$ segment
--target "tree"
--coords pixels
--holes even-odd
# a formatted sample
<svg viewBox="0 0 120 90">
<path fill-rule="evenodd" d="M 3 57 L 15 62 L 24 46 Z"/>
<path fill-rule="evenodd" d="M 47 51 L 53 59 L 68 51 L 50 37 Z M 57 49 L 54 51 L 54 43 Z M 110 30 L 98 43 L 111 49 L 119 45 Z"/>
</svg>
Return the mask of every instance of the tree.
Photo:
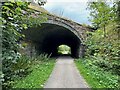
<svg viewBox="0 0 120 90">
<path fill-rule="evenodd" d="M 93 27 L 97 29 L 98 28 L 103 27 L 104 32 L 104 36 L 106 36 L 106 26 L 112 18 L 112 14 L 110 6 L 104 1 L 100 1 L 102 2 L 89 2 L 88 4 L 88 8 L 90 11 L 91 21 L 93 25 Z"/>
<path fill-rule="evenodd" d="M 37 4 L 41 6 L 45 4 L 46 4 L 47 0 L 33 0 L 32 3 Z"/>
<path fill-rule="evenodd" d="M 117 4 L 117 17 L 116 21 L 117 25 L 118 37 L 119 40 L 120 32 L 120 1 L 118 1 Z"/>
<path fill-rule="evenodd" d="M 112 15 L 114 19 L 114 21 L 116 24 L 114 25 L 116 25 L 115 29 L 118 34 L 118 38 L 119 40 L 120 32 L 120 1 L 117 1 L 113 3 L 113 5 L 112 9 L 113 15 Z"/>
</svg>

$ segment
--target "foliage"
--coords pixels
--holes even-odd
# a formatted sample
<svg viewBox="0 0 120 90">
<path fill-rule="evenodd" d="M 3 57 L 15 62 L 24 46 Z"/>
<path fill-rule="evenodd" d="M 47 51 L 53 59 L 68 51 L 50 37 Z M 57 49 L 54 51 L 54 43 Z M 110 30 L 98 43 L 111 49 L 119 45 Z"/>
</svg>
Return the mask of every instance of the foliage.
<svg viewBox="0 0 120 90">
<path fill-rule="evenodd" d="M 53 68 L 55 60 L 54 62 L 54 59 L 48 58 L 50 57 L 46 54 L 42 54 L 40 55 L 32 58 L 25 56 L 21 56 L 16 62 L 11 65 L 10 69 L 12 73 L 11 77 L 9 74 L 7 77 L 8 79 L 8 77 L 11 79 L 6 81 L 8 82 L 4 82 L 4 87 L 3 87 L 4 89 L 6 85 L 7 88 L 9 85 L 9 88 L 24 88 L 22 87 L 27 88 L 35 88 L 39 86 L 41 87 L 41 86 L 37 84 L 39 84 L 43 85 L 44 83 L 48 78 Z M 33 84 L 33 82 L 35 86 L 33 87 L 34 86 L 30 84 Z M 22 78 L 22 82 L 21 80 Z M 29 83 L 28 81 L 29 79 Z M 38 79 L 39 78 L 41 79 Z"/>
<path fill-rule="evenodd" d="M 88 8 L 90 11 L 90 13 L 91 19 L 90 19 L 92 23 L 93 27 L 98 29 L 99 28 L 103 28 L 104 32 L 104 37 L 106 34 L 106 26 L 110 21 L 114 21 L 114 20 L 116 16 L 116 14 L 114 10 L 116 9 L 112 7 L 111 8 L 110 4 L 109 4 L 104 0 L 103 0 L 99 2 L 89 2 L 88 4 Z"/>
<path fill-rule="evenodd" d="M 120 53 L 120 49 L 119 30 L 119 26 L 120 20 L 119 16 L 120 16 L 118 12 L 119 12 L 119 3 L 117 2 L 111 3 L 113 4 L 112 6 L 106 5 L 108 4 L 104 1 L 105 2 L 91 2 L 89 5 L 90 13 L 93 18 L 92 17 L 93 26 L 97 27 L 98 28 L 96 31 L 92 32 L 87 32 L 88 35 L 86 43 L 87 48 L 86 52 L 86 56 L 88 59 L 85 58 L 85 61 L 77 61 L 76 63 L 81 72 L 84 76 L 90 85 L 94 88 L 119 88 L 119 78 L 118 78 L 120 75 L 120 56 L 119 58 Z M 92 83 L 90 82 L 95 81 Z M 104 28 L 104 30 L 101 29 Z"/>
<path fill-rule="evenodd" d="M 98 24 L 100 24 L 98 29 L 96 31 L 92 32 L 88 32 L 88 36 L 87 39 L 86 44 L 88 48 L 87 49 L 86 55 L 90 57 L 94 57 L 92 58 L 97 59 L 96 63 L 93 64 L 95 64 L 101 68 L 107 71 L 111 71 L 114 74 L 120 75 L 120 73 L 118 72 L 120 72 L 119 68 L 120 66 L 119 62 L 120 58 L 119 56 L 120 52 L 120 47 L 119 34 L 119 30 L 116 30 L 120 28 L 116 27 L 119 23 L 120 22 L 119 19 L 119 14 L 117 18 L 117 16 L 119 9 L 117 9 L 119 5 L 118 2 L 114 2 L 112 7 L 106 5 L 108 4 L 104 2 L 106 1 L 102 2 L 91 2 L 89 8 L 90 6 L 91 12 L 92 17 L 93 15 L 93 20 L 95 20 L 99 22 L 99 21 L 103 23 L 104 24 L 106 28 L 106 32 L 101 29 L 104 27 L 104 26 L 99 23 L 93 21 L 93 23 Z M 95 17 L 98 15 L 98 16 L 96 19 Z M 100 18 L 105 17 L 102 19 Z M 112 15 L 112 19 L 111 16 L 111 14 Z M 95 14 L 93 13 L 96 12 Z M 104 19 L 107 18 L 109 19 Z M 111 21 L 110 20 L 111 17 Z M 105 13 L 107 14 L 104 14 Z M 104 37 L 105 36 L 107 37 Z"/>
<path fill-rule="evenodd" d="M 3 84 L 3 88 L 9 88 L 7 87 L 12 88 L 10 87 L 14 84 L 14 80 L 20 78 L 24 77 L 31 72 L 29 69 L 31 67 L 31 63 L 30 59 L 26 56 L 21 56 L 20 58 L 15 61 L 12 61 L 15 63 L 11 63 L 11 67 L 10 65 L 9 68 L 9 70 L 8 69 L 8 68 L 5 70 L 10 71 L 9 72 L 9 75 L 8 73 L 4 73 L 5 77 L 3 78 L 6 80 Z"/>
<path fill-rule="evenodd" d="M 47 0 L 34 0 L 33 4 L 34 3 L 39 4 L 41 6 L 45 4 L 46 4 Z"/>
<path fill-rule="evenodd" d="M 31 60 L 30 60 L 32 64 L 31 63 L 30 71 L 32 71 L 30 74 L 25 77 L 23 77 L 21 81 L 21 79 L 16 79 L 14 84 L 13 87 L 14 88 L 43 88 L 43 86 L 45 82 L 48 78 L 51 73 L 52 72 L 55 61 L 56 60 L 49 58 L 49 56 L 45 55 L 44 55 L 43 54 L 39 56 L 34 58 Z"/>
<path fill-rule="evenodd" d="M 22 30 L 26 30 L 28 28 L 38 26 L 42 23 L 41 22 L 45 21 L 46 19 L 45 15 L 38 13 L 38 16 L 35 11 L 28 8 L 29 2 L 24 2 L 20 0 L 16 1 L 12 0 L 9 0 L 9 2 L 3 2 L 2 5 L 2 17 L 0 17 L 0 20 L 2 20 L 2 29 L 3 27 L 2 36 L 2 61 L 4 78 L 3 84 L 3 88 L 9 88 L 10 85 L 12 80 L 11 78 L 15 75 L 17 74 L 15 73 L 13 73 L 12 66 L 17 63 L 20 64 L 22 64 L 24 62 L 29 62 L 25 60 L 22 60 L 21 55 L 18 50 L 19 50 L 20 46 L 19 42 L 21 38 L 24 38 L 24 35 L 22 34 L 21 33 Z M 21 67 L 16 71 L 20 71 Z M 26 66 L 26 69 L 24 68 L 26 71 L 27 67 Z M 23 71 L 22 69 L 21 71 Z"/>
<path fill-rule="evenodd" d="M 60 45 L 58 48 L 58 53 L 65 54 L 70 54 L 71 52 L 71 48 L 69 46 L 65 45 Z"/>
<path fill-rule="evenodd" d="M 119 70 L 120 65 L 119 62 L 120 58 L 119 55 L 120 51 L 119 47 L 120 49 L 119 43 L 120 45 L 119 39 L 117 37 L 117 32 L 114 30 L 112 29 L 116 28 L 112 26 L 114 25 L 109 24 L 111 25 L 107 26 L 107 35 L 105 39 L 103 33 L 103 31 L 102 30 L 98 30 L 94 32 L 90 32 L 89 35 L 88 40 L 87 38 L 86 44 L 88 48 L 87 49 L 86 55 L 90 57 L 99 58 L 97 59 L 98 61 L 96 62 L 98 66 L 107 70 L 113 70 L 110 72 L 114 72 L 112 73 L 120 75 Z"/>
<path fill-rule="evenodd" d="M 52 55 L 44 54 L 40 54 L 39 56 L 35 57 L 35 60 L 39 60 L 44 62 L 45 60 L 45 62 L 50 60 L 50 56 Z M 33 57 L 33 59 L 34 59 L 34 58 Z"/>
<path fill-rule="evenodd" d="M 112 72 L 105 71 L 94 64 L 97 60 L 96 60 L 92 58 L 86 58 L 84 59 L 80 59 L 75 61 L 76 65 L 80 72 L 82 74 L 86 81 L 90 86 L 93 90 L 95 89 L 96 90 L 96 88 L 112 88 L 113 90 L 117 90 L 119 87 L 118 79 L 119 77 L 118 75 L 114 75 L 110 73 Z"/>
<path fill-rule="evenodd" d="M 31 62 L 27 56 L 22 56 L 21 58 L 17 59 L 17 61 L 13 63 L 13 66 L 12 64 L 11 69 L 15 77 L 14 77 L 15 79 L 18 75 L 18 77 L 24 77 L 21 75 L 26 75 L 29 71 L 28 70 L 30 67 L 32 63 Z"/>
<path fill-rule="evenodd" d="M 120 1 L 119 1 L 117 2 L 116 2 L 114 6 L 118 7 L 117 8 L 116 12 L 117 10 L 117 12 L 116 25 L 116 30 L 118 33 L 118 39 L 120 35 Z"/>
</svg>

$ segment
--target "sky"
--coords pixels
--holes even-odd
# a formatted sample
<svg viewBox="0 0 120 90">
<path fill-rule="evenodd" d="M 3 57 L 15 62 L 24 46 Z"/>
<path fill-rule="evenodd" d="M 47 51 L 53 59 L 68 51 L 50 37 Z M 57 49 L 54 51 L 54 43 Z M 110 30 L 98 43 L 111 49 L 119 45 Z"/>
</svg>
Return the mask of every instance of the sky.
<svg viewBox="0 0 120 90">
<path fill-rule="evenodd" d="M 66 17 L 64 18 L 70 19 L 81 24 L 85 24 L 89 25 L 92 23 L 90 23 L 88 18 L 89 16 L 89 12 L 90 11 L 86 10 L 87 6 L 87 1 L 89 0 L 47 0 L 47 2 L 43 7 L 50 12 L 54 14 L 57 14 L 59 16 Z"/>
</svg>

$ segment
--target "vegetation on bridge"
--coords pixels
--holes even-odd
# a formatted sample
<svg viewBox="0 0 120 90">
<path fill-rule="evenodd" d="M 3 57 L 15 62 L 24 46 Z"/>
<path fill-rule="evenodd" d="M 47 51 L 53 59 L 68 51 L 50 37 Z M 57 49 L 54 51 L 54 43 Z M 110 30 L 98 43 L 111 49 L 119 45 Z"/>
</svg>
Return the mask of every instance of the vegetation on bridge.
<svg viewBox="0 0 120 90">
<path fill-rule="evenodd" d="M 22 31 L 27 29 L 31 27 L 35 27 L 40 26 L 40 25 L 42 22 L 47 20 L 46 15 L 44 14 L 39 13 L 36 18 L 36 16 L 35 11 L 29 8 L 28 9 L 29 2 L 24 2 L 21 0 L 15 1 L 17 0 L 10 0 L 7 2 L 2 2 L 2 17 L 1 15 L 0 19 L 2 22 L 1 21 L 0 25 L 3 30 L 2 33 L 2 72 L 0 72 L 0 81 L 2 81 L 2 88 L 5 89 L 12 88 L 10 87 L 14 84 L 15 78 L 25 77 L 29 72 L 29 67 L 30 69 L 33 65 L 30 64 L 37 61 L 35 60 L 31 61 L 31 58 L 27 57 L 28 56 L 23 57 L 23 55 L 19 53 L 19 51 L 21 48 L 25 48 L 20 44 L 20 40 L 24 40 L 23 39 L 25 36 L 22 34 L 21 33 Z M 42 58 L 39 58 L 39 60 L 40 62 Z"/>
</svg>

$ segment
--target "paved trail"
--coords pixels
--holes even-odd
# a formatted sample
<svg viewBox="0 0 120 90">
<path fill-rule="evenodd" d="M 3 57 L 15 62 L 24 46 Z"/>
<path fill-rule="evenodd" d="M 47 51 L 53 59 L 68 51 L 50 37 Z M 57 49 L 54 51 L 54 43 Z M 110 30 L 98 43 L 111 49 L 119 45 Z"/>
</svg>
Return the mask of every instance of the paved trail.
<svg viewBox="0 0 120 90">
<path fill-rule="evenodd" d="M 52 73 L 50 77 L 46 83 L 44 87 L 45 88 L 89 88 L 87 84 L 80 74 L 79 73 L 79 72 L 76 67 L 74 63 L 74 59 L 70 57 L 66 56 L 62 56 L 64 57 L 59 57 L 57 60 L 56 64 Z"/>
</svg>

